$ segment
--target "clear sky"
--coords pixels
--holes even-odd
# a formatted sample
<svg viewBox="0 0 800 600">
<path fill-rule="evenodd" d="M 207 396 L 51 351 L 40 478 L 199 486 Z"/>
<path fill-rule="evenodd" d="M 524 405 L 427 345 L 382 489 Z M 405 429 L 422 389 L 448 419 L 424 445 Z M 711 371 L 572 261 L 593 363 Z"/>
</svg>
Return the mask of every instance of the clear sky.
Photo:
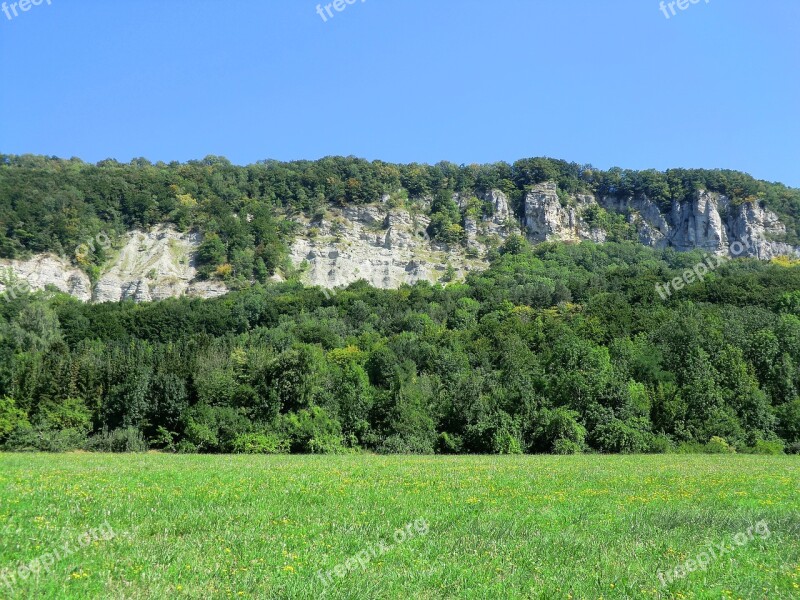
<svg viewBox="0 0 800 600">
<path fill-rule="evenodd" d="M 315 0 L 48 0 L 10 19 L 0 11 L 0 152 L 75 156 L 93 162 L 106 158 L 181 161 L 216 153 L 242 165 L 262 159 L 313 159 L 328 155 L 350 155 L 396 162 L 490 162 L 548 155 L 604 168 L 722 167 L 746 171 L 758 177 L 800 187 L 800 0 L 700 0 L 666 19 L 657 0 L 359 0 L 323 21 Z"/>
</svg>

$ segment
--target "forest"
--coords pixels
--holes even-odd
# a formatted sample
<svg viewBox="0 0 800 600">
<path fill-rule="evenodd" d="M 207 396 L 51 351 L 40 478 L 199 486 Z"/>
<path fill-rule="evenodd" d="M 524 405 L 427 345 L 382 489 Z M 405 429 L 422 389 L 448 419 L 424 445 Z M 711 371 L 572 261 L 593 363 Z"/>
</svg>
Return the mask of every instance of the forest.
<svg viewBox="0 0 800 600">
<path fill-rule="evenodd" d="M 360 282 L 333 293 L 294 282 L 254 284 L 217 299 L 173 299 L 152 303 L 85 304 L 50 289 L 0 301 L 0 448 L 7 450 L 161 451 L 192 453 L 346 453 L 355 452 L 443 454 L 739 452 L 800 453 L 800 271 L 793 263 L 736 259 L 663 299 L 655 289 L 705 258 L 700 252 L 657 251 L 631 242 L 532 245 L 514 236 L 494 252 L 489 269 L 445 286 L 424 283 L 383 291 Z M 40 229 L 7 224 L 6 251 L 68 243 L 70 213 L 55 211 Z M 143 199 L 142 212 L 125 212 L 125 219 L 161 219 L 162 203 Z M 92 210 L 112 222 L 119 218 L 115 202 L 94 203 Z M 35 210 L 14 202 L 11 211 Z"/>
</svg>

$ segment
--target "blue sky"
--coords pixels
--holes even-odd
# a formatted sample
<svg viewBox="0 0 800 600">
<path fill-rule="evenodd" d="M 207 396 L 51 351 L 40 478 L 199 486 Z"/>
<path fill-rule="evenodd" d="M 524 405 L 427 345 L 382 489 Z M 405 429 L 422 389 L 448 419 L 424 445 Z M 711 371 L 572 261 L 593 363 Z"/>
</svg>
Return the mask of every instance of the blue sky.
<svg viewBox="0 0 800 600">
<path fill-rule="evenodd" d="M 262 159 L 312 159 L 334 154 L 402 162 L 482 163 L 546 155 L 607 168 L 717 167 L 744 170 L 758 177 L 800 187 L 800 3 L 796 0 L 702 0 L 666 19 L 657 0 L 360 0 L 325 21 L 315 12 L 317 0 L 49 0 L 10 19 L 0 12 L 0 152 L 76 156 L 91 162 L 110 157 L 123 161 L 142 156 L 154 160 L 186 160 L 216 153 L 242 165 Z"/>
</svg>

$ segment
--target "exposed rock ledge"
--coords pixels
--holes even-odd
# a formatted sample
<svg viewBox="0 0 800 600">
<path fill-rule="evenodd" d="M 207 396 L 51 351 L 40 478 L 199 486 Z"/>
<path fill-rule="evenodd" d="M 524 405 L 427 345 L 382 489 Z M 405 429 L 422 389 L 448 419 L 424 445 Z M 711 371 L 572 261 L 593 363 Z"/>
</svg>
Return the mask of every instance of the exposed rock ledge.
<svg viewBox="0 0 800 600">
<path fill-rule="evenodd" d="M 379 288 L 395 288 L 405 283 L 410 284 L 423 280 L 434 282 L 441 281 L 447 272 L 448 265 L 452 266 L 456 278 L 462 279 L 468 271 L 485 268 L 485 260 L 467 257 L 463 249 L 449 249 L 444 245 L 432 243 L 425 232 L 431 220 L 421 215 L 412 216 L 408 211 L 387 209 L 380 206 L 360 206 L 331 210 L 322 222 L 312 223 L 305 219 L 299 219 L 304 229 L 291 248 L 291 260 L 301 271 L 301 280 L 308 284 L 333 289 L 362 279 Z"/>
<path fill-rule="evenodd" d="M 744 255 L 764 260 L 783 255 L 798 255 L 800 248 L 779 241 L 786 233 L 786 228 L 775 213 L 756 203 L 733 204 L 725 195 L 699 190 L 690 201 L 673 202 L 668 212 L 662 213 L 656 205 L 646 197 L 605 197 L 599 199 L 590 194 L 571 196 L 565 206 L 558 195 L 555 182 L 546 182 L 533 187 L 525 197 L 523 222 L 529 240 L 535 243 L 547 240 L 574 241 L 586 240 L 601 242 L 607 239 L 607 233 L 601 229 L 593 228 L 584 220 L 588 208 L 596 207 L 624 215 L 635 228 L 640 242 L 645 245 L 660 249 L 669 247 L 684 251 L 698 248 L 720 255 Z M 740 242 L 745 247 L 741 253 L 732 244 Z"/>
<path fill-rule="evenodd" d="M 592 195 L 560 196 L 555 183 L 550 182 L 531 187 L 523 201 L 521 223 L 515 219 L 506 195 L 494 189 L 483 198 L 493 213 L 485 217 L 464 216 L 465 247 L 451 247 L 431 241 L 425 233 L 430 218 L 382 204 L 329 209 L 320 223 L 297 217 L 303 228 L 291 248 L 290 257 L 305 283 L 334 289 L 362 279 L 379 288 L 393 288 L 423 280 L 439 283 L 449 275 L 461 280 L 468 272 L 486 268 L 487 242 L 493 238 L 499 243 L 512 232 L 523 232 L 533 244 L 547 240 L 604 242 L 609 233 L 590 224 L 587 216 L 601 208 L 623 216 L 634 227 L 640 243 L 656 248 L 700 249 L 719 254 L 728 254 L 734 241 L 746 245 L 743 254 L 765 260 L 781 255 L 800 255 L 800 249 L 779 241 L 787 230 L 774 213 L 756 203 L 735 204 L 723 195 L 700 191 L 689 201 L 675 203 L 663 214 L 655 203 L 644 197 L 596 197 Z M 199 234 L 183 234 L 166 225 L 147 231 L 130 231 L 93 287 L 87 275 L 64 258 L 44 254 L 25 260 L 0 260 L 0 292 L 6 288 L 5 281 L 27 282 L 33 290 L 51 285 L 84 301 L 111 302 L 127 299 L 146 301 L 186 295 L 207 298 L 221 295 L 229 291 L 221 281 L 198 281 L 194 259 L 200 240 Z M 453 199 L 464 209 L 469 198 L 456 195 Z"/>
<path fill-rule="evenodd" d="M 40 290 L 50 285 L 83 301 L 91 300 L 91 283 L 89 277 L 82 271 L 76 268 L 65 259 L 49 254 L 35 256 L 27 260 L 16 260 L 0 259 L 0 292 L 8 291 L 11 296 L 26 288 L 34 290 Z"/>
<path fill-rule="evenodd" d="M 138 301 L 147 301 L 186 295 L 207 298 L 222 295 L 229 290 L 220 282 L 196 280 L 194 256 L 200 240 L 198 234 L 183 234 L 167 226 L 159 226 L 147 232 L 133 231 L 127 234 L 123 245 L 107 266 L 94 286 L 86 274 L 72 265 L 67 259 L 48 254 L 35 256 L 27 260 L 14 260 L 0 259 L 0 291 L 27 286 L 34 290 L 40 290 L 50 285 L 83 301 L 112 302 L 127 299 Z"/>
</svg>

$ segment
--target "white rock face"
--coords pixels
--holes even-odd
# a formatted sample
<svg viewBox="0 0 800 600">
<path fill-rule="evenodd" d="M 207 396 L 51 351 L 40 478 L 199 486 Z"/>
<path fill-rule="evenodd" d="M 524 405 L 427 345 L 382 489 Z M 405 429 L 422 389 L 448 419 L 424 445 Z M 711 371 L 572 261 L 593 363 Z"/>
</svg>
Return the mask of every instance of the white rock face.
<svg viewBox="0 0 800 600">
<path fill-rule="evenodd" d="M 227 293 L 228 289 L 223 283 L 216 281 L 194 281 L 197 274 L 194 263 L 194 255 L 201 240 L 198 234 L 183 234 L 167 226 L 159 226 L 147 232 L 133 231 L 128 233 L 122 247 L 114 259 L 106 267 L 93 289 L 88 276 L 65 259 L 50 255 L 39 255 L 25 261 L 11 260 L 0 260 L 0 274 L 3 281 L 26 282 L 30 289 L 39 290 L 51 285 L 83 301 L 104 302 L 114 302 L 126 299 L 142 302 L 186 295 L 204 297 L 214 297 Z M 0 291 L 4 291 L 7 285 L 0 283 Z"/>
<path fill-rule="evenodd" d="M 556 192 L 556 183 L 550 182 L 535 186 L 526 196 L 524 225 L 529 239 L 533 242 L 548 240 L 572 241 L 587 240 L 602 242 L 606 240 L 606 232 L 588 227 L 583 217 L 585 210 L 597 204 L 609 211 L 627 215 L 628 221 L 634 225 L 641 243 L 656 248 L 671 247 L 681 251 L 700 249 L 720 255 L 749 256 L 766 260 L 781 255 L 798 255 L 800 248 L 773 239 L 786 234 L 786 229 L 776 214 L 756 204 L 746 203 L 734 206 L 726 196 L 700 190 L 691 201 L 673 202 L 669 213 L 663 215 L 656 204 L 644 197 L 631 198 L 607 197 L 597 200 L 593 195 L 579 195 L 572 197 L 570 205 L 563 208 Z M 740 242 L 745 249 L 737 254 L 738 246 L 730 247 L 736 242 Z"/>
<path fill-rule="evenodd" d="M 291 247 L 291 261 L 304 269 L 301 278 L 305 283 L 330 288 L 341 287 L 362 279 L 379 288 L 395 288 L 405 283 L 412 284 L 421 280 L 436 282 L 441 280 L 449 264 L 454 268 L 456 278 L 462 278 L 468 271 L 486 267 L 486 263 L 479 259 L 468 259 L 461 249 L 448 250 L 445 246 L 430 242 L 425 231 L 431 220 L 421 215 L 412 216 L 407 210 L 395 209 L 388 210 L 380 206 L 361 206 L 332 210 L 322 223 L 313 225 L 317 230 L 316 235 L 307 235 L 312 226 L 307 220 L 300 220 L 306 229 Z"/>
<path fill-rule="evenodd" d="M 491 222 L 497 225 L 504 225 L 512 216 L 507 197 L 504 193 L 498 190 L 491 190 L 486 194 L 484 199 L 492 205 L 494 213 Z"/>
<path fill-rule="evenodd" d="M 201 240 L 198 234 L 184 234 L 164 225 L 147 232 L 137 231 L 128 232 L 126 241 L 116 258 L 102 274 L 94 289 L 93 300 L 97 302 L 103 302 L 133 299 L 138 302 L 162 299 L 186 294 L 196 274 L 194 263 L 194 254 Z"/>
<path fill-rule="evenodd" d="M 670 232 L 670 226 L 666 218 L 661 212 L 656 204 L 645 197 L 628 197 L 624 198 L 611 196 L 599 199 L 600 205 L 609 211 L 628 215 L 628 221 L 634 225 L 638 233 L 640 243 L 656 248 L 662 248 L 667 246 L 667 237 Z"/>
<path fill-rule="evenodd" d="M 557 194 L 557 186 L 555 182 L 546 182 L 536 186 L 526 195 L 524 209 L 524 222 L 529 240 L 535 243 L 548 240 L 571 241 L 590 240 L 598 242 L 606 241 L 606 233 L 599 229 L 591 228 L 580 216 L 587 207 L 598 204 L 592 195 L 578 195 L 573 198 L 575 205 L 563 206 Z"/>
<path fill-rule="evenodd" d="M 698 248 L 717 254 L 727 253 L 727 249 L 729 245 L 728 238 L 719 210 L 720 204 L 727 205 L 727 198 L 700 191 L 694 201 L 681 203 L 673 202 L 669 220 L 672 226 L 668 239 L 668 245 L 682 251 Z"/>
<path fill-rule="evenodd" d="M 747 203 L 730 208 L 727 224 L 728 237 L 732 242 L 746 240 L 750 243 L 743 254 L 765 260 L 778 256 L 790 256 L 798 254 L 799 249 L 788 244 L 780 242 L 770 241 L 770 237 L 786 235 L 786 228 L 776 214 L 754 203 Z"/>
<path fill-rule="evenodd" d="M 494 208 L 491 218 L 464 217 L 466 249 L 432 242 L 425 232 L 431 220 L 425 215 L 387 207 L 387 197 L 380 204 L 329 210 L 321 224 L 298 218 L 303 228 L 292 246 L 290 257 L 305 283 L 334 289 L 362 279 L 379 288 L 393 288 L 423 280 L 440 283 L 446 273 L 460 279 L 471 271 L 487 268 L 485 256 L 493 237 L 498 243 L 521 229 L 533 243 L 549 240 L 605 242 L 607 233 L 587 223 L 587 211 L 602 207 L 608 212 L 622 214 L 635 227 L 640 243 L 654 248 L 700 249 L 719 254 L 731 254 L 731 244 L 738 241 L 744 245 L 741 254 L 767 260 L 780 255 L 800 255 L 800 249 L 775 240 L 787 232 L 776 214 L 755 203 L 734 205 L 723 195 L 701 191 L 690 201 L 673 203 L 665 215 L 655 203 L 644 197 L 597 197 L 581 194 L 571 196 L 563 207 L 553 181 L 534 186 L 525 197 L 523 222 L 517 222 L 505 194 L 494 189 L 482 197 Z M 0 260 L 0 291 L 6 290 L 6 282 L 13 282 L 12 294 L 22 281 L 35 290 L 51 285 L 84 301 L 104 302 L 131 299 L 140 302 L 187 295 L 207 298 L 223 295 L 229 290 L 221 281 L 198 281 L 194 260 L 201 236 L 181 233 L 166 225 L 147 231 L 130 231 L 93 288 L 87 275 L 65 259 L 50 255 L 40 255 L 27 260 Z M 430 200 L 420 199 L 416 206 L 420 213 L 425 212 Z M 468 196 L 453 198 L 464 206 Z"/>
<path fill-rule="evenodd" d="M 0 259 L 0 292 L 9 291 L 10 295 L 30 289 L 34 291 L 43 290 L 48 285 L 52 285 L 61 291 L 72 295 L 84 301 L 88 301 L 91 297 L 91 284 L 88 276 L 80 270 L 74 267 L 66 260 L 49 254 L 35 256 L 27 260 L 14 260 Z"/>
</svg>

